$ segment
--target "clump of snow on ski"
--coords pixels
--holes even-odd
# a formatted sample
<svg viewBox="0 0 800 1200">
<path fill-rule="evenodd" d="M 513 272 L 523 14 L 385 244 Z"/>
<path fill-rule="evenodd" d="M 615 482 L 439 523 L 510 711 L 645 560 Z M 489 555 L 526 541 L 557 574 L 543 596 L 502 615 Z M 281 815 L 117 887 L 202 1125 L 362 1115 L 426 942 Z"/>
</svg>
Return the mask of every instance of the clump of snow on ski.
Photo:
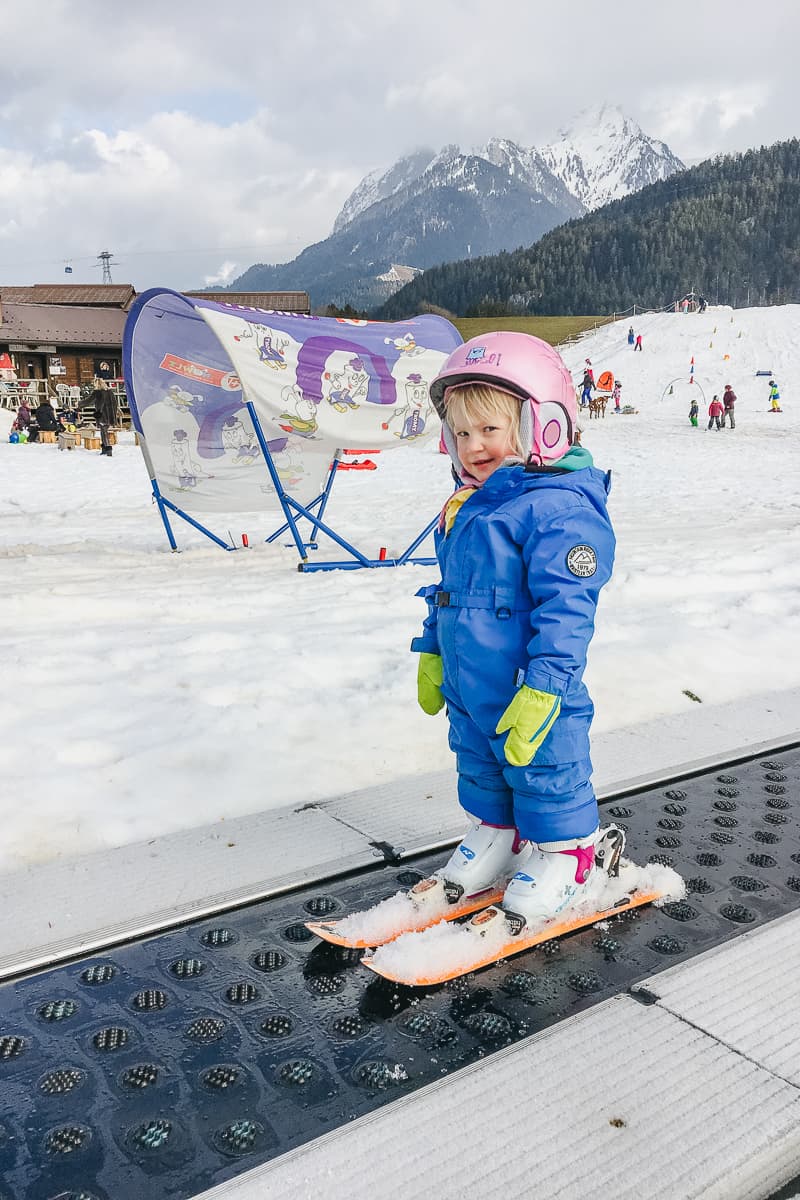
<svg viewBox="0 0 800 1200">
<path fill-rule="evenodd" d="M 599 872 L 589 883 L 580 903 L 563 915 L 513 937 L 503 919 L 481 921 L 484 911 L 465 924 L 456 926 L 441 922 L 421 932 L 408 932 L 363 958 L 364 965 L 389 979 L 418 986 L 441 982 L 486 965 L 536 944 L 585 925 L 595 924 L 619 911 L 650 902 L 660 905 L 667 901 L 682 898 L 686 892 L 685 882 L 670 868 L 654 863 L 640 868 L 628 860 L 621 859 L 619 877 L 609 877 Z"/>
<path fill-rule="evenodd" d="M 503 894 L 502 889 L 491 888 L 472 899 L 464 899 L 458 904 L 449 904 L 444 893 L 421 904 L 416 904 L 407 891 L 400 891 L 362 912 L 356 912 L 334 921 L 306 922 L 307 927 L 318 936 L 330 943 L 355 948 L 375 947 L 390 942 L 404 933 L 422 931 L 432 925 L 465 916 L 500 900 Z"/>
</svg>

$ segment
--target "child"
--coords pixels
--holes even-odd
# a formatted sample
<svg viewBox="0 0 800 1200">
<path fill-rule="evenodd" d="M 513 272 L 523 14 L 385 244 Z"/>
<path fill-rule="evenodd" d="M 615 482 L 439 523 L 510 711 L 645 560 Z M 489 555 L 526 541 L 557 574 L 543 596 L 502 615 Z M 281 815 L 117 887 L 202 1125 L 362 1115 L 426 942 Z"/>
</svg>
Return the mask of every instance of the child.
<svg viewBox="0 0 800 1200">
<path fill-rule="evenodd" d="M 460 487 L 445 504 L 435 545 L 443 581 L 420 591 L 430 607 L 422 635 L 411 643 L 419 653 L 418 700 L 425 713 L 434 714 L 447 703 L 450 745 L 457 757 L 459 800 L 471 825 L 436 881 L 447 896 L 474 895 L 513 875 L 504 895 L 503 907 L 531 923 L 555 915 L 579 900 L 582 886 L 597 868 L 614 869 L 625 840 L 615 826 L 599 831 L 597 802 L 590 782 L 589 727 L 594 709 L 582 679 L 599 592 L 611 575 L 615 542 L 606 506 L 609 478 L 594 467 L 589 452 L 573 445 L 577 410 L 571 377 L 557 352 L 544 341 L 522 333 L 498 332 L 476 336 L 452 353 L 430 389 Z"/>
<path fill-rule="evenodd" d="M 642 335 L 638 334 L 635 340 L 634 351 L 642 352 Z"/>
<path fill-rule="evenodd" d="M 716 423 L 716 429 L 720 431 L 721 425 L 721 418 L 723 411 L 723 406 L 718 397 L 715 393 L 709 406 L 708 412 L 709 418 L 707 429 L 711 430 Z"/>
<path fill-rule="evenodd" d="M 771 407 L 769 411 L 776 412 L 782 412 L 779 401 L 780 401 L 780 396 L 777 384 L 774 380 L 769 380 L 769 399 Z"/>
<path fill-rule="evenodd" d="M 618 414 L 621 410 L 620 404 L 621 394 L 621 382 L 617 379 L 615 382 L 612 393 L 612 397 L 614 401 L 614 412 Z"/>
<path fill-rule="evenodd" d="M 633 326 L 630 326 L 629 328 L 627 340 L 628 341 L 628 345 L 633 346 L 635 341 L 635 336 Z"/>
<path fill-rule="evenodd" d="M 697 401 L 694 397 L 690 403 L 689 417 L 691 425 L 696 428 L 698 427 L 699 406 Z"/>
</svg>

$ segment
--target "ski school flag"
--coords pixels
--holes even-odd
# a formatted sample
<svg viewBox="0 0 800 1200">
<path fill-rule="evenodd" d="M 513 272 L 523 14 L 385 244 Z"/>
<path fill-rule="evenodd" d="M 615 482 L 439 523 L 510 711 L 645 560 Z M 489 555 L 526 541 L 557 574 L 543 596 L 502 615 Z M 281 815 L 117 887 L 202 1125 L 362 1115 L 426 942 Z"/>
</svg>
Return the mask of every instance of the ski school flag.
<svg viewBox="0 0 800 1200">
<path fill-rule="evenodd" d="M 324 318 L 258 309 L 187 297 L 169 290 L 154 289 L 142 294 L 132 307 L 125 328 L 123 358 L 128 399 L 148 468 L 163 495 L 181 508 L 205 511 L 259 511 L 275 492 L 245 402 L 252 402 L 283 487 L 304 503 L 321 492 L 335 449 L 364 446 L 382 449 L 413 446 L 431 437 L 438 440 L 441 427 L 428 397 L 428 387 L 447 356 L 462 340 L 455 327 L 442 317 L 427 315 L 396 323 Z"/>
</svg>

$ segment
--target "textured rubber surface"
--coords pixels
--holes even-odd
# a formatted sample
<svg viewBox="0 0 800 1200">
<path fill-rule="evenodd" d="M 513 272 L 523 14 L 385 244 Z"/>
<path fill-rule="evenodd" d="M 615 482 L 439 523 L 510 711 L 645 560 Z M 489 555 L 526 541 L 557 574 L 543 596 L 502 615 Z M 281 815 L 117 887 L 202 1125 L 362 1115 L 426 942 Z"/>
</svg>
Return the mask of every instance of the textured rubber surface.
<svg viewBox="0 0 800 1200">
<path fill-rule="evenodd" d="M 56 1197 L 132 1200 L 188 1197 L 620 991 L 664 968 L 800 906 L 800 750 L 794 749 L 606 803 L 602 815 L 627 827 L 629 856 L 640 863 L 657 856 L 688 878 L 690 894 L 680 903 L 631 911 L 600 929 L 586 929 L 440 988 L 414 990 L 368 978 L 355 952 L 317 943 L 302 922 L 337 915 L 411 884 L 442 861 L 437 855 L 299 892 L 0 987 L 0 1197 L 4 1200 L 52 1200 Z M 648 1003 L 647 990 L 633 988 L 637 1000 Z"/>
</svg>

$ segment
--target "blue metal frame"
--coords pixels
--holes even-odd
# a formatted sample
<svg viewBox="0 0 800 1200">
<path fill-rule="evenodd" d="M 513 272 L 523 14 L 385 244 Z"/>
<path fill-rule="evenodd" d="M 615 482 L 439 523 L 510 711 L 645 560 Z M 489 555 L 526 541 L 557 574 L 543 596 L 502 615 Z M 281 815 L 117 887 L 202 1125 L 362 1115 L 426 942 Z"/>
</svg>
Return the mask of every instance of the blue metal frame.
<svg viewBox="0 0 800 1200">
<path fill-rule="evenodd" d="M 286 530 L 290 530 L 301 559 L 297 570 L 304 571 L 385 567 L 410 563 L 418 565 L 435 565 L 436 557 L 414 558 L 413 553 L 436 526 L 439 517 L 435 517 L 399 557 L 391 559 L 370 559 L 323 522 L 322 518 L 340 462 L 341 451 L 336 451 L 323 492 L 307 505 L 303 505 L 286 492 L 281 482 L 259 420 L 252 402 L 247 400 L 245 405 L 251 418 L 257 439 L 286 519 L 284 525 L 265 540 L 269 543 Z M 307 550 L 317 548 L 317 531 L 324 533 L 351 555 L 355 561 L 308 562 Z M 297 526 L 297 520 L 304 517 L 311 522 L 311 541 L 303 541 Z M 319 505 L 319 512 L 313 511 Z"/>
<path fill-rule="evenodd" d="M 159 508 L 159 512 L 173 552 L 178 552 L 177 543 L 167 515 L 167 510 L 170 510 L 189 524 L 208 537 L 226 551 L 235 550 L 236 546 L 230 546 L 224 541 L 161 494 L 156 478 L 151 478 L 154 500 Z"/>
</svg>

